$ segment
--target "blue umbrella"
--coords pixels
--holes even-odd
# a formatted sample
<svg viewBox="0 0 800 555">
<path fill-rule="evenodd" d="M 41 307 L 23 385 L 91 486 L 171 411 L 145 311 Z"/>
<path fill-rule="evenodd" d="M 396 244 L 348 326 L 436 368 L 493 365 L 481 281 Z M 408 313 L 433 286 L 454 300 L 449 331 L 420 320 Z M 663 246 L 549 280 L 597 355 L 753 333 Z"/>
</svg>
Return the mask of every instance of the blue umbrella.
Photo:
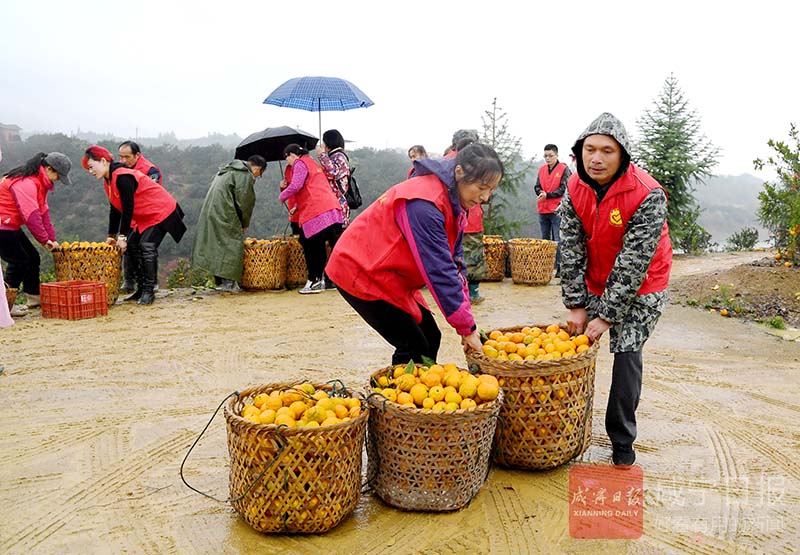
<svg viewBox="0 0 800 555">
<path fill-rule="evenodd" d="M 342 111 L 359 108 L 365 108 L 374 104 L 372 100 L 357 87 L 348 81 L 340 78 L 328 77 L 301 77 L 288 80 L 269 94 L 263 103 L 284 107 L 320 112 L 319 119 L 319 131 L 321 137 L 321 111 Z"/>
</svg>

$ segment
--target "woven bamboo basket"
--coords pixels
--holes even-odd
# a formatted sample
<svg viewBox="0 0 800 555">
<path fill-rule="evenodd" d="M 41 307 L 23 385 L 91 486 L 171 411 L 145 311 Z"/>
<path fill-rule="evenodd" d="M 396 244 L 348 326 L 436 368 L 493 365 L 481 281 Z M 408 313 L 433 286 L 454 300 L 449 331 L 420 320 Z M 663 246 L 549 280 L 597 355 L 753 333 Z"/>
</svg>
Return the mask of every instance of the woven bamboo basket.
<svg viewBox="0 0 800 555">
<path fill-rule="evenodd" d="M 485 235 L 483 241 L 487 272 L 483 281 L 502 281 L 505 276 L 505 269 L 508 250 L 506 243 L 500 235 Z"/>
<path fill-rule="evenodd" d="M 595 365 L 599 342 L 595 342 L 589 349 L 573 357 L 539 361 L 504 361 L 473 352 L 466 354 L 471 367 L 475 363 L 480 371 L 497 377 L 505 394 L 505 399 L 500 413 L 501 423 L 497 430 L 494 462 L 503 466 L 530 469 L 548 469 L 561 465 L 582 454 L 590 444 L 594 390 Z M 499 329 L 503 333 L 521 331 L 521 327 Z"/>
<path fill-rule="evenodd" d="M 287 274 L 286 241 L 279 239 L 272 239 L 254 242 L 245 241 L 241 286 L 246 289 L 253 290 L 281 289 L 285 286 Z"/>
<path fill-rule="evenodd" d="M 336 526 L 355 509 L 360 497 L 361 485 L 362 451 L 369 411 L 364 403 L 361 414 L 351 420 L 330 426 L 289 428 L 280 426 L 252 423 L 239 416 L 245 403 L 260 393 L 268 393 L 276 389 L 289 389 L 298 384 L 272 384 L 246 389 L 226 404 L 224 409 L 230 458 L 230 491 L 231 503 L 244 520 L 258 531 L 272 533 L 323 533 Z M 331 391 L 331 385 L 314 384 L 316 388 Z M 272 464 L 254 486 L 253 483 L 269 464 Z"/>
<path fill-rule="evenodd" d="M 303 286 L 306 282 L 308 277 L 307 267 L 302 247 L 299 242 L 298 236 L 289 236 L 287 239 L 287 267 L 286 284 L 287 288 L 295 288 Z"/>
<path fill-rule="evenodd" d="M 368 482 L 376 494 L 388 504 L 401 509 L 423 511 L 452 511 L 466 506 L 481 488 L 488 474 L 492 444 L 503 395 L 502 390 L 497 399 L 474 408 L 445 411 L 406 407 L 389 401 L 378 394 L 370 395 L 367 400 L 370 406 L 369 430 L 367 447 L 368 457 Z M 391 367 L 372 374 L 372 381 L 389 371 Z"/>
<path fill-rule="evenodd" d="M 4 281 L 5 286 L 5 290 L 6 300 L 10 311 L 12 309 L 18 293 L 18 290 L 15 288 L 10 288 Z"/>
<path fill-rule="evenodd" d="M 526 238 L 517 238 L 508 241 L 508 248 L 512 279 L 514 284 L 537 285 L 545 285 L 549 283 L 554 274 L 557 246 L 556 242 L 547 240 Z"/>
<path fill-rule="evenodd" d="M 119 296 L 122 267 L 122 256 L 119 249 L 106 246 L 73 246 L 56 248 L 51 251 L 54 261 L 56 281 L 73 281 L 78 280 L 105 283 L 107 290 L 107 302 L 109 306 L 113 305 Z"/>
</svg>

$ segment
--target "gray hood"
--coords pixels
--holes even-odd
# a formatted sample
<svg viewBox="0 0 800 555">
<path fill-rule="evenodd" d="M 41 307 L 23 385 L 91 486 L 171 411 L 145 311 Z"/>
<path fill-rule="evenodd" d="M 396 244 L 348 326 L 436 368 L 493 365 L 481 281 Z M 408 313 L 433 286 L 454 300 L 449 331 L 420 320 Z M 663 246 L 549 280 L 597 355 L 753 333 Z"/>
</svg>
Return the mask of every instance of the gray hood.
<svg viewBox="0 0 800 555">
<path fill-rule="evenodd" d="M 627 171 L 631 160 L 631 145 L 629 137 L 623 124 L 620 120 L 610 113 L 604 112 L 593 121 L 583 132 L 578 138 L 572 148 L 572 151 L 576 158 L 576 168 L 581 179 L 588 184 L 593 184 L 593 180 L 586 174 L 582 158 L 582 149 L 585 138 L 591 135 L 600 134 L 610 136 L 616 140 L 623 150 L 622 163 L 619 173 L 612 182 L 612 183 Z"/>
</svg>

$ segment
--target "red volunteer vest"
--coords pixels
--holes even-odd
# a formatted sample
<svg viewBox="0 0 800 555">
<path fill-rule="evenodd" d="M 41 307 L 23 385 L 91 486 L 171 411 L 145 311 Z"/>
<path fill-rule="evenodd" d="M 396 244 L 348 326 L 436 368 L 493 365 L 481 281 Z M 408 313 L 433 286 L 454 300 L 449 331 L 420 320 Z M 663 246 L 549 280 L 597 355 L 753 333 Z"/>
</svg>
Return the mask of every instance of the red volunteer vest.
<svg viewBox="0 0 800 555">
<path fill-rule="evenodd" d="M 286 202 L 286 205 L 289 211 L 288 220 L 294 223 L 299 223 L 299 212 L 290 213 L 292 209 L 296 208 L 297 202 L 294 197 L 289 197 Z M 292 166 L 287 165 L 284 171 L 284 179 L 287 184 L 291 182 L 293 174 Z"/>
<path fill-rule="evenodd" d="M 598 206 L 596 192 L 575 174 L 570 178 L 567 186 L 570 198 L 587 236 L 587 267 L 585 281 L 589 291 L 598 296 L 602 294 L 607 280 L 616 260 L 617 255 L 622 248 L 623 240 L 628 222 L 648 194 L 655 188 L 662 188 L 658 182 L 634 164 L 630 164 L 629 170 L 616 182 L 612 185 Z M 665 219 L 657 248 L 638 293 L 640 295 L 662 291 L 667 288 L 672 261 L 672 249 L 666 220 Z"/>
<path fill-rule="evenodd" d="M 431 174 L 405 181 L 392 187 L 349 224 L 338 241 L 326 267 L 326 273 L 335 283 L 354 296 L 366 300 L 383 300 L 413 316 L 417 322 L 421 322 L 422 315 L 417 302 L 424 302 L 419 292 L 426 285 L 407 241 L 395 220 L 395 210 L 399 203 L 414 199 L 423 199 L 432 202 L 444 215 L 449 249 L 452 254 L 461 232 L 459 222 L 453 212 L 446 187 L 438 178 Z"/>
<path fill-rule="evenodd" d="M 134 205 L 131 226 L 133 230 L 141 232 L 161 222 L 171 214 L 176 209 L 176 201 L 164 188 L 147 176 L 136 170 L 125 168 L 118 168 L 112 174 L 111 182 L 104 180 L 104 188 L 109 201 L 117 210 L 122 211 L 121 201 L 117 185 L 118 176 L 131 175 L 136 179 L 138 185 L 134 195 Z"/>
<path fill-rule="evenodd" d="M 308 175 L 303 186 L 295 196 L 298 208 L 298 220 L 301 226 L 310 220 L 332 209 L 341 209 L 341 205 L 333 192 L 322 167 L 312 158 L 308 155 L 304 155 L 299 158 L 305 165 L 308 170 Z"/>
<path fill-rule="evenodd" d="M 558 189 L 563 175 L 567 167 L 565 163 L 558 162 L 551 173 L 546 163 L 540 167 L 538 172 L 539 182 L 543 191 L 549 193 Z M 548 198 L 538 201 L 537 208 L 539 213 L 544 214 L 549 214 L 555 212 L 563 197 L 556 197 L 554 198 Z"/>
<path fill-rule="evenodd" d="M 464 233 L 482 233 L 484 230 L 483 219 L 484 213 L 482 205 L 478 204 L 467 211 L 467 224 Z"/>
<path fill-rule="evenodd" d="M 39 176 L 15 177 L 10 178 L 6 177 L 0 178 L 0 226 L 5 229 L 19 229 L 25 223 L 17 205 L 16 201 L 11 190 L 12 187 L 24 180 L 31 180 L 35 183 L 37 194 L 37 203 L 40 213 L 45 214 L 49 209 L 47 202 L 47 195 L 50 189 L 44 183 L 42 174 L 44 170 L 40 168 Z"/>
<path fill-rule="evenodd" d="M 157 182 L 159 185 L 163 185 L 163 174 L 160 169 L 154 164 L 140 154 L 136 164 L 132 169 L 140 172 L 147 176 L 151 168 L 156 168 L 159 173 L 159 178 Z"/>
</svg>

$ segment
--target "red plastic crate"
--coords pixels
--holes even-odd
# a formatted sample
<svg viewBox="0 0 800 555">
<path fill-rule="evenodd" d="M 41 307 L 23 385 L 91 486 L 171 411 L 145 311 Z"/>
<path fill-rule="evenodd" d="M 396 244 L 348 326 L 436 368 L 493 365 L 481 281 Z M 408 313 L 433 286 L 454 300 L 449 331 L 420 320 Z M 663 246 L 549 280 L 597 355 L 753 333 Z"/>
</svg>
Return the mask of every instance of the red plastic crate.
<svg viewBox="0 0 800 555">
<path fill-rule="evenodd" d="M 105 283 L 78 280 L 70 281 L 54 282 L 41 284 L 40 290 L 41 298 L 42 316 L 46 318 L 57 318 L 71 320 L 90 318 L 108 314 L 107 297 L 107 289 Z"/>
</svg>

